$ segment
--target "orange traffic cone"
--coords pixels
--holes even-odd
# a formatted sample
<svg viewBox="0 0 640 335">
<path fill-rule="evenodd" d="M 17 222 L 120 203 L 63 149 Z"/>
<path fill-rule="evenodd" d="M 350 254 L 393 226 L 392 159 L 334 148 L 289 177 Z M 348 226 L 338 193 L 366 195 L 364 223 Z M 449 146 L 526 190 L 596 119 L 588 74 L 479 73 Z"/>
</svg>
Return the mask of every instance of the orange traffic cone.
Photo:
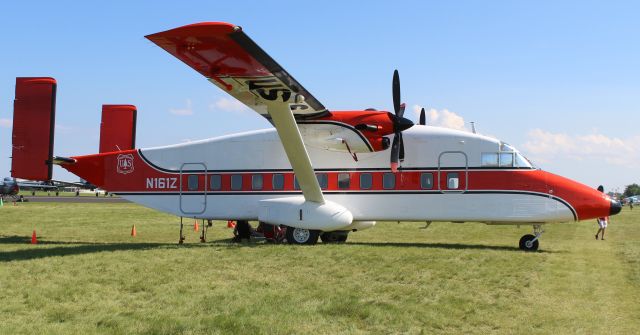
<svg viewBox="0 0 640 335">
<path fill-rule="evenodd" d="M 136 230 L 135 223 L 132 227 L 131 234 L 132 237 L 136 237 L 137 236 L 137 232 Z"/>
<path fill-rule="evenodd" d="M 31 244 L 37 244 L 37 238 L 36 231 L 34 228 L 31 239 Z"/>
<path fill-rule="evenodd" d="M 198 220 L 194 220 L 194 228 L 193 228 L 195 232 L 199 231 L 199 227 Z"/>
<path fill-rule="evenodd" d="M 235 228 L 235 222 L 232 220 L 228 220 L 227 228 Z"/>
</svg>

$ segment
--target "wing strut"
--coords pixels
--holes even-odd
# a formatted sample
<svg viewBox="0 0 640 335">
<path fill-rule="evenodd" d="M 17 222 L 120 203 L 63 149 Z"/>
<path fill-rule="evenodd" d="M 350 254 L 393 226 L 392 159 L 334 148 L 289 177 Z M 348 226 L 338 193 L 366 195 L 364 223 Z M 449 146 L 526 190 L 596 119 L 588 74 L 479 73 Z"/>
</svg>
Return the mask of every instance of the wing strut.
<svg viewBox="0 0 640 335">
<path fill-rule="evenodd" d="M 309 201 L 324 204 L 325 202 L 320 186 L 317 179 L 308 154 L 304 145 L 302 138 L 291 109 L 288 104 L 278 103 L 267 103 L 267 108 L 287 155 L 288 159 L 291 164 L 306 201 Z"/>
</svg>

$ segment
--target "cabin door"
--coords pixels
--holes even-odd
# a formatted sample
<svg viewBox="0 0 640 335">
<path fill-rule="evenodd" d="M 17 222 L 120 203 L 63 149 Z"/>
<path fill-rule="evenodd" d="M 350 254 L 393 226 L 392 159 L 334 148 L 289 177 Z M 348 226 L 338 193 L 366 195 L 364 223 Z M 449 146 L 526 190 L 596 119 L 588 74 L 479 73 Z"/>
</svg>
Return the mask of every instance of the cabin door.
<svg viewBox="0 0 640 335">
<path fill-rule="evenodd" d="M 438 165 L 438 189 L 443 192 L 456 193 L 454 192 L 462 193 L 466 191 L 468 187 L 468 160 L 466 154 L 460 151 L 446 151 L 439 154 Z"/>
<path fill-rule="evenodd" d="M 207 171 L 205 163 L 183 163 L 180 169 L 180 192 L 179 201 L 180 211 L 186 216 L 201 214 L 205 212 L 207 203 Z"/>
</svg>

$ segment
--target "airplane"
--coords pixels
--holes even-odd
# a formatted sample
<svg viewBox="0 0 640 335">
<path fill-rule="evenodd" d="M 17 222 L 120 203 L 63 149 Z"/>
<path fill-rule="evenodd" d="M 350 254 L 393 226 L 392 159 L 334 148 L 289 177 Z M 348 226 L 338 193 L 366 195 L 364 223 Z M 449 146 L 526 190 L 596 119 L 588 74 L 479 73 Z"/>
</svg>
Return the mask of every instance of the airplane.
<svg viewBox="0 0 640 335">
<path fill-rule="evenodd" d="M 18 194 L 20 190 L 57 190 L 58 187 L 43 181 L 35 181 L 19 180 L 10 177 L 6 177 L 0 180 L 0 196 L 3 200 L 11 198 L 13 201 L 17 201 L 21 198 Z"/>
<path fill-rule="evenodd" d="M 0 197 L 3 201 L 7 201 L 4 199 L 12 199 L 14 202 L 20 200 L 18 195 L 19 191 L 19 186 L 15 179 L 10 177 L 6 177 L 2 180 L 0 180 Z"/>
<path fill-rule="evenodd" d="M 32 191 L 32 195 L 35 195 L 35 191 L 55 191 L 57 196 L 61 188 L 68 187 L 74 187 L 80 189 L 87 189 L 92 191 L 98 188 L 94 185 L 81 179 L 80 181 L 76 182 L 62 181 L 53 179 L 40 181 L 19 180 L 11 177 L 5 177 L 0 182 L 0 196 L 4 198 L 10 198 L 14 201 L 17 201 L 21 198 L 18 194 L 20 190 L 28 190 Z"/>
<path fill-rule="evenodd" d="M 252 40 L 239 26 L 222 22 L 202 22 L 146 36 L 151 41 L 201 74 L 208 80 L 271 122 L 275 128 L 245 132 L 175 145 L 140 149 L 126 149 L 72 157 L 55 157 L 23 143 L 26 135 L 14 136 L 13 166 L 13 175 L 28 175 L 38 168 L 43 175 L 54 163 L 102 188 L 131 201 L 181 218 L 179 244 L 183 241 L 182 218 L 253 221 L 286 228 L 286 241 L 292 244 L 316 244 L 319 238 L 324 242 L 345 242 L 349 233 L 373 227 L 377 221 L 416 221 L 479 222 L 491 225 L 532 225 L 534 234 L 525 234 L 519 241 L 520 250 L 537 251 L 543 225 L 592 219 L 619 213 L 622 205 L 590 186 L 538 169 L 514 147 L 500 140 L 479 134 L 426 125 L 423 111 L 418 125 L 404 117 L 405 104 L 401 103 L 399 75 L 395 70 L 392 83 L 393 112 L 371 109 L 348 111 L 329 110 Z M 56 92 L 53 78 L 17 78 L 15 114 L 35 112 L 36 108 L 24 108 L 22 101 L 36 95 L 22 94 L 20 90 L 41 90 L 42 107 L 51 106 L 40 115 L 45 120 L 52 120 L 51 94 Z M 48 145 L 46 133 L 34 131 L 42 146 Z M 22 87 L 30 80 L 43 82 L 30 88 Z M 125 122 L 123 133 L 129 133 L 133 124 Z M 23 117 L 23 125 L 33 117 Z M 24 168 L 27 162 L 37 167 Z"/>
</svg>

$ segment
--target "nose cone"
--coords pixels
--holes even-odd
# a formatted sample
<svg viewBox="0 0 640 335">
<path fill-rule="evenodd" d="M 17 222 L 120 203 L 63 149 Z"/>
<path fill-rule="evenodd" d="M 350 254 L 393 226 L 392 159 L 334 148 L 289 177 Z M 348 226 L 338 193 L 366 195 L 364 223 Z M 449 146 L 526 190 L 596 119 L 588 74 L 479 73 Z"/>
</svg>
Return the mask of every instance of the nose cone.
<svg viewBox="0 0 640 335">
<path fill-rule="evenodd" d="M 610 215 L 615 215 L 621 212 L 622 206 L 620 202 L 619 201 L 611 200 L 610 207 Z"/>
<path fill-rule="evenodd" d="M 398 117 L 396 120 L 396 131 L 403 131 L 413 126 L 414 124 L 412 121 L 406 118 L 402 117 Z"/>
</svg>

